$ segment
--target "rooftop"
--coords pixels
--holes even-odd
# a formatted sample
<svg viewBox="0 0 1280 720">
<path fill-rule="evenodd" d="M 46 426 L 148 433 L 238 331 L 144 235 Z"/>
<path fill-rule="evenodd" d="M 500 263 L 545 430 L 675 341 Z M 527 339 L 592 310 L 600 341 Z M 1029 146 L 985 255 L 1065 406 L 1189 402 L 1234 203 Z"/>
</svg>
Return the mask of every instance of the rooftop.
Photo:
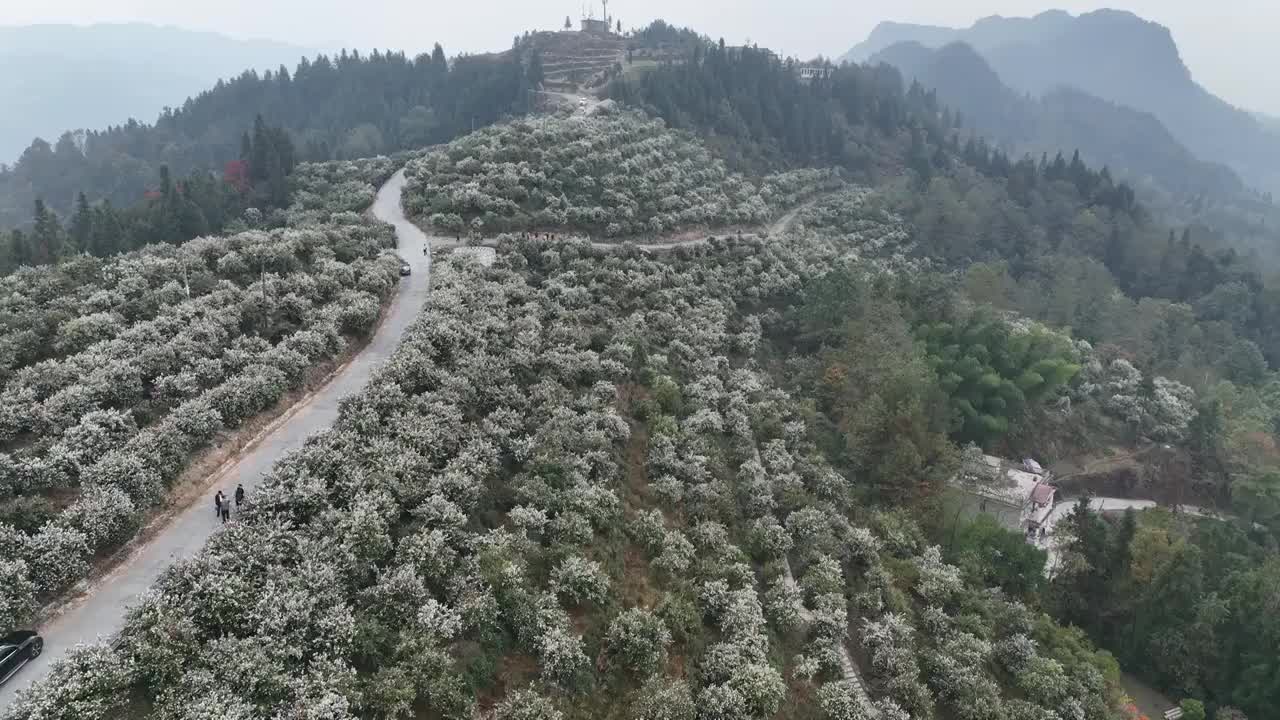
<svg viewBox="0 0 1280 720">
<path fill-rule="evenodd" d="M 976 477 L 978 481 L 969 486 L 975 494 L 1016 507 L 1021 507 L 1031 502 L 1044 504 L 1049 501 L 1053 493 L 1053 487 L 1047 484 L 1043 475 L 1025 470 L 994 456 L 984 455 L 981 465 L 969 468 L 969 474 Z"/>
</svg>

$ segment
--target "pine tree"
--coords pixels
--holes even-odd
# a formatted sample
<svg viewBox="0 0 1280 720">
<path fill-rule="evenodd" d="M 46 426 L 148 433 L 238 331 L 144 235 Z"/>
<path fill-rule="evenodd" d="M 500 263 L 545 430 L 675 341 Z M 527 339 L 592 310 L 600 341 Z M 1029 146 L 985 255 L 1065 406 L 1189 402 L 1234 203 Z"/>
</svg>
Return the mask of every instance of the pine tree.
<svg viewBox="0 0 1280 720">
<path fill-rule="evenodd" d="M 159 172 L 160 182 L 159 190 L 161 202 L 167 204 L 172 203 L 175 191 L 168 165 L 162 165 Z"/>
<path fill-rule="evenodd" d="M 33 253 L 31 248 L 30 241 L 26 234 L 21 229 L 14 229 L 10 235 L 10 254 L 11 262 L 14 267 L 19 267 L 33 264 Z"/>
<path fill-rule="evenodd" d="M 528 67 L 526 71 L 526 82 L 529 88 L 535 89 L 541 86 L 544 80 L 544 72 L 541 54 L 540 52 L 533 52 L 530 58 Z"/>
<path fill-rule="evenodd" d="M 255 118 L 252 138 L 250 160 L 250 176 L 255 184 L 267 180 L 268 176 L 268 154 L 271 143 L 269 137 L 268 130 L 262 115 L 258 114 Z"/>
<path fill-rule="evenodd" d="M 267 165 L 266 193 L 265 198 L 267 205 L 274 207 L 285 207 L 288 203 L 288 190 L 283 161 L 275 145 L 268 148 L 266 161 Z"/>
<path fill-rule="evenodd" d="M 118 214 L 110 201 L 106 200 L 94 210 L 94 219 L 92 225 L 92 231 L 88 250 L 93 256 L 104 257 L 127 249 L 124 245 L 124 231 Z"/>
<path fill-rule="evenodd" d="M 38 198 L 35 200 L 34 221 L 31 240 L 32 257 L 31 261 L 35 264 L 46 264 L 56 261 L 63 253 L 63 230 L 55 214 L 47 208 L 42 199 Z"/>
<path fill-rule="evenodd" d="M 92 229 L 93 212 L 84 192 L 80 192 L 77 198 L 76 211 L 73 217 L 71 227 L 71 238 L 75 252 L 87 252 L 90 244 Z"/>
</svg>

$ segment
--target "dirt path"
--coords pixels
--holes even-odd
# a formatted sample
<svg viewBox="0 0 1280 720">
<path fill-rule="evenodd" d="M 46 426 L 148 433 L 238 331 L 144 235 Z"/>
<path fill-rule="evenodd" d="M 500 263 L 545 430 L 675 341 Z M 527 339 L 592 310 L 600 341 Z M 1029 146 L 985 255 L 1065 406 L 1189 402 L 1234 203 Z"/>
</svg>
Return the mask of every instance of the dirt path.
<svg viewBox="0 0 1280 720">
<path fill-rule="evenodd" d="M 708 236 L 731 237 L 739 234 L 733 230 L 701 232 L 691 237 L 677 240 L 660 241 L 649 243 L 633 243 L 635 247 L 647 251 L 661 251 L 686 246 L 698 245 L 707 242 Z M 740 237 L 746 239 L 753 239 L 765 234 L 771 237 L 783 234 L 790 229 L 800 212 L 811 206 L 816 199 L 801 204 L 790 210 L 771 223 L 765 229 L 748 232 L 741 232 Z M 624 243 L 612 242 L 593 242 L 592 246 L 599 248 L 621 247 Z"/>
<path fill-rule="evenodd" d="M 330 426 L 337 416 L 339 400 L 360 391 L 376 368 L 392 354 L 408 327 L 417 318 L 428 298 L 430 261 L 427 236 L 404 217 L 400 207 L 400 193 L 405 181 L 402 169 L 380 189 L 372 209 L 376 217 L 395 226 L 400 252 L 414 272 L 403 279 L 380 327 L 368 345 L 320 389 L 287 413 L 235 462 L 225 466 L 214 481 L 218 486 L 230 489 L 242 482 L 251 498 L 262 478 L 282 456 L 300 447 L 309 436 Z M 114 635 L 122 626 L 126 611 L 175 561 L 193 556 L 222 525 L 215 519 L 210 497 L 199 497 L 186 508 L 174 513 L 170 522 L 137 548 L 78 602 L 39 629 L 45 640 L 45 651 L 0 689 L 0 710 L 8 706 L 18 692 L 45 677 L 51 665 L 64 657 L 74 646 Z"/>
<path fill-rule="evenodd" d="M 1161 720 L 1165 711 L 1175 707 L 1173 701 L 1131 674 L 1122 672 L 1120 682 L 1124 690 L 1134 701 L 1135 705 L 1142 714 L 1153 720 Z"/>
</svg>

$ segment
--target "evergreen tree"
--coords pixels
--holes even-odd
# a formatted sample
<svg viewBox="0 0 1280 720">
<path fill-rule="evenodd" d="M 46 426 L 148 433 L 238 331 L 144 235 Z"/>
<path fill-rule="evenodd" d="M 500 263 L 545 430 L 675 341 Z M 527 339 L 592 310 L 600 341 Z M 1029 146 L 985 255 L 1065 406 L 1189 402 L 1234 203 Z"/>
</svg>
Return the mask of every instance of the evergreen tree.
<svg viewBox="0 0 1280 720">
<path fill-rule="evenodd" d="M 263 197 L 266 205 L 274 207 L 284 207 L 288 202 L 288 188 L 284 161 L 278 148 L 273 144 L 266 149 L 266 155 L 267 173 Z"/>
<path fill-rule="evenodd" d="M 124 250 L 124 230 L 118 213 L 108 199 L 94 209 L 91 237 L 88 250 L 93 255 L 99 257 L 105 257 Z"/>
<path fill-rule="evenodd" d="M 13 267 L 19 267 L 33 264 L 34 260 L 34 255 L 29 238 L 26 233 L 19 229 L 14 229 L 10 234 L 10 253 L 11 263 Z"/>
<path fill-rule="evenodd" d="M 268 156 L 272 145 L 266 125 L 261 114 L 255 116 L 250 154 L 250 178 L 256 184 L 267 180 L 269 176 L 269 163 Z"/>
<path fill-rule="evenodd" d="M 161 164 L 169 164 L 174 180 L 198 172 L 222 171 L 230 160 L 247 160 L 252 186 L 268 181 L 265 135 L 275 126 L 283 131 L 272 138 L 287 176 L 300 158 L 327 160 L 354 128 L 376 127 L 386 142 L 385 150 L 401 149 L 397 125 L 410 109 L 420 106 L 434 113 L 433 141 L 446 140 L 477 125 L 487 124 L 526 106 L 534 76 L 523 78 L 519 58 L 483 56 L 448 58 L 438 44 L 429 54 L 410 59 L 401 53 L 345 53 L 337 58 L 325 56 L 301 60 L 293 74 L 283 69 L 265 73 L 247 72 L 191 99 L 178 109 L 167 111 L 152 125 L 134 122 L 88 134 L 85 153 L 68 134 L 55 147 L 44 141 L 35 141 L 12 168 L 0 168 L 0 228 L 26 224 L 36 196 L 45 199 L 49 209 L 68 219 L 75 213 L 77 193 L 84 192 L 91 205 L 110 198 L 117 208 L 131 208 L 154 184 Z M 284 143 L 283 135 L 298 139 L 300 153 Z"/>
<path fill-rule="evenodd" d="M 1067 569 L 1055 576 L 1059 616 L 1068 622 L 1096 632 L 1099 628 L 1099 608 L 1105 608 L 1110 589 L 1113 552 L 1109 541 L 1107 527 L 1102 518 L 1089 507 L 1090 497 L 1086 495 L 1080 499 L 1065 521 L 1071 539 L 1065 550 Z"/>
<path fill-rule="evenodd" d="M 76 211 L 71 224 L 71 241 L 76 252 L 87 252 L 91 241 L 93 213 L 85 194 L 81 192 L 77 197 Z"/>
<path fill-rule="evenodd" d="M 35 202 L 34 219 L 31 240 L 31 262 L 35 264 L 44 264 L 56 261 L 63 253 L 63 230 L 55 214 L 47 208 L 43 200 L 38 198 Z"/>
</svg>

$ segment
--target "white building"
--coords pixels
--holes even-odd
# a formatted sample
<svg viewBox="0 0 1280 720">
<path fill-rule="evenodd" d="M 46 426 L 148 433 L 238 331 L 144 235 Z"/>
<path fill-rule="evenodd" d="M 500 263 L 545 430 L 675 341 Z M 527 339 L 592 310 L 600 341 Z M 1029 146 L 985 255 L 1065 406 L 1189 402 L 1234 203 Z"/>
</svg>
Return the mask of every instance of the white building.
<svg viewBox="0 0 1280 720">
<path fill-rule="evenodd" d="M 953 483 L 961 492 L 965 509 L 974 514 L 983 513 L 993 516 L 999 523 L 1009 529 L 1027 534 L 1037 533 L 1053 508 L 1056 489 L 1049 483 L 1045 473 L 1034 462 L 1028 461 L 1018 465 L 984 454 L 981 465 L 965 468 L 963 476 Z"/>
</svg>

